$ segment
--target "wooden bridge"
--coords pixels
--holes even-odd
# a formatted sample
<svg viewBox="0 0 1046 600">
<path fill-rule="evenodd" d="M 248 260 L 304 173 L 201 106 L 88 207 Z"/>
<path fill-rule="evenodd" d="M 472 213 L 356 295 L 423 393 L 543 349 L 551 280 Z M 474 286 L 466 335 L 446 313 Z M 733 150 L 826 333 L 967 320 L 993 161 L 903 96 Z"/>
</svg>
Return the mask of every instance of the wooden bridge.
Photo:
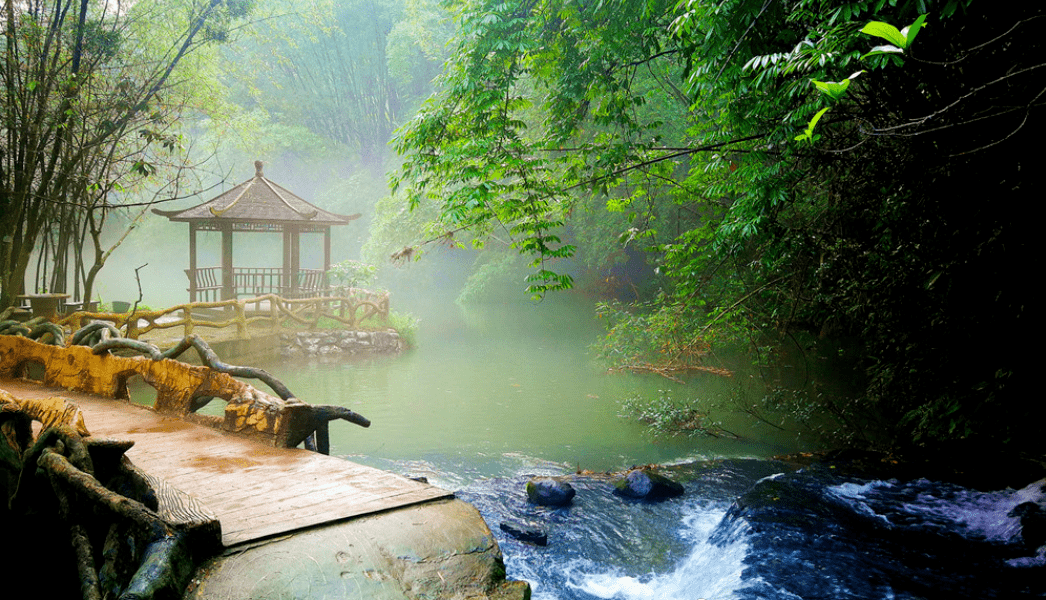
<svg viewBox="0 0 1046 600">
<path fill-rule="evenodd" d="M 149 343 L 123 338 L 88 341 L 109 325 L 94 322 L 73 335 L 69 346 L 43 344 L 20 336 L 0 334 L 0 442 L 19 453 L 18 472 L 47 475 L 27 478 L 16 473 L 17 488 L 8 488 L 12 510 L 21 515 L 42 501 L 58 503 L 58 519 L 43 517 L 53 532 L 64 527 L 76 556 L 77 580 L 85 599 L 101 597 L 102 588 L 124 597 L 189 597 L 202 600 L 231 600 L 247 597 L 297 597 L 300 584 L 324 597 L 364 597 L 376 600 L 408 600 L 416 597 L 521 600 L 530 596 L 527 583 L 507 581 L 499 548 L 479 513 L 444 489 L 326 455 L 328 423 L 343 420 L 368 427 L 368 420 L 343 407 L 308 404 L 263 371 L 223 364 L 195 334 L 163 353 Z M 158 393 L 152 408 L 129 403 L 127 381 L 138 376 Z M 14 570 L 42 580 L 53 572 L 52 563 L 36 561 L 36 551 L 20 556 Z M 197 410 L 215 397 L 226 401 L 223 417 L 196 414 Z M 198 367 L 175 359 L 185 346 L 197 349 L 204 364 Z M 268 384 L 275 396 L 232 377 L 255 377 Z M 40 524 L 31 520 L 11 538 L 37 531 Z M 146 356 L 119 355 L 115 350 L 137 352 Z M 98 514 L 109 515 L 110 522 L 98 522 Z"/>
<path fill-rule="evenodd" d="M 137 468 L 196 499 L 183 507 L 177 493 L 167 508 L 177 514 L 199 512 L 200 522 L 212 514 L 221 523 L 222 543 L 229 546 L 360 515 L 450 496 L 446 491 L 379 470 L 327 456 L 329 422 L 344 420 L 367 427 L 369 420 L 338 406 L 313 405 L 295 398 L 285 386 L 265 372 L 236 374 L 262 378 L 278 395 L 269 394 L 229 375 L 245 367 L 230 367 L 210 356 L 210 366 L 197 366 L 166 358 L 114 355 L 107 350 L 108 342 L 91 347 L 74 345 L 66 347 L 42 344 L 17 336 L 0 335 L 0 387 L 19 401 L 53 397 L 70 399 L 78 407 L 92 438 L 134 441 L 126 455 Z M 152 408 L 129 403 L 127 383 L 131 377 L 140 377 L 157 391 Z M 223 417 L 196 414 L 197 410 L 216 397 L 226 402 Z M 302 444 L 320 452 L 296 448 Z"/>
<path fill-rule="evenodd" d="M 68 398 L 80 407 L 91 436 L 135 441 L 127 456 L 139 469 L 189 495 L 192 501 L 178 494 L 165 494 L 166 511 L 196 513 L 200 518 L 213 517 L 220 521 L 223 546 L 234 546 L 323 524 L 452 496 L 450 492 L 387 472 L 303 449 L 274 447 L 246 438 L 229 434 L 122 401 L 15 380 L 0 380 L 0 387 L 19 399 L 34 399 L 58 396 Z"/>
</svg>

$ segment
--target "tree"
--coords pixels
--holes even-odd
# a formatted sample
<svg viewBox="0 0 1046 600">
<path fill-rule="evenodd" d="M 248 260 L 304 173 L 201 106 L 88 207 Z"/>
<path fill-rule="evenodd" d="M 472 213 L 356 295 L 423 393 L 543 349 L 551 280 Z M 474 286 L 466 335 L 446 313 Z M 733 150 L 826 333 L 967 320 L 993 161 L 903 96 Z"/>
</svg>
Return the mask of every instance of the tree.
<svg viewBox="0 0 1046 600">
<path fill-rule="evenodd" d="M 357 155 L 358 161 L 377 177 L 383 177 L 389 139 L 404 117 L 406 109 L 431 93 L 430 79 L 442 58 L 437 49 L 441 46 L 437 7 L 425 1 L 383 0 L 340 0 L 328 1 L 274 3 L 272 9 L 278 17 L 258 22 L 252 43 L 244 46 L 240 76 L 247 85 L 251 100 L 281 121 L 298 123 L 316 135 Z"/>
<path fill-rule="evenodd" d="M 0 67 L 4 98 L 0 111 L 4 131 L 0 149 L 0 304 L 8 305 L 22 290 L 31 254 L 50 223 L 63 223 L 56 243 L 68 243 L 75 227 L 81 232 L 79 242 L 92 219 L 97 224 L 112 207 L 109 195 L 156 171 L 148 153 L 151 147 L 173 148 L 178 142 L 165 132 L 174 116 L 169 110 L 185 92 L 174 71 L 187 56 L 203 46 L 226 39 L 231 25 L 252 10 L 252 0 L 190 0 L 183 2 L 136 2 L 130 8 L 101 0 L 59 0 L 55 2 L 4 2 L 4 37 Z"/>
<path fill-rule="evenodd" d="M 856 397 L 816 399 L 813 410 L 841 441 L 888 445 L 963 439 L 1036 445 L 1027 416 L 1028 360 L 1018 353 L 1017 332 L 1027 328 L 1026 279 L 1019 272 L 1030 236 L 1029 222 L 1011 207 L 1030 206 L 1040 187 L 1030 178 L 1027 153 L 1042 128 L 1042 47 L 1035 33 L 1043 9 L 997 9 L 966 1 L 767 2 L 763 0 L 571 3 L 554 0 L 506 3 L 477 1 L 458 4 L 461 32 L 440 93 L 403 130 L 397 143 L 405 163 L 396 181 L 416 205 L 436 202 L 446 230 L 507 231 L 536 266 L 534 292 L 566 288 L 571 282 L 546 265 L 574 252 L 560 237 L 580 194 L 601 191 L 609 207 L 636 215 L 624 240 L 647 239 L 664 280 L 654 310 L 670 315 L 686 349 L 696 335 L 720 328 L 760 335 L 781 334 L 807 348 L 832 339 L 857 356 L 865 386 Z M 929 12 L 925 29 L 911 48 L 861 59 L 877 42 L 860 31 L 870 22 L 909 24 Z M 841 82 L 864 69 L 830 111 L 815 82 Z M 683 94 L 688 102 L 680 112 L 643 113 L 644 106 Z M 976 351 L 986 335 L 1004 337 L 1004 349 L 988 354 Z M 667 205 L 686 213 L 672 228 Z M 643 206 L 655 194 L 663 201 Z"/>
<path fill-rule="evenodd" d="M 968 439 L 1036 446 L 1014 414 L 1025 414 L 1023 395 L 1028 389 L 1029 360 L 1010 349 L 1027 318 L 1024 276 L 1019 271 L 1031 230 L 1015 213 L 973 198 L 1004 198 L 1009 205 L 1023 206 L 1037 196 L 1020 149 L 1042 132 L 1039 73 L 1044 66 L 1042 48 L 1033 31 L 1042 10 L 1005 11 L 959 2 L 941 2 L 912 49 L 859 61 L 877 42 L 861 32 L 869 21 L 913 24 L 927 8 L 914 3 L 850 3 L 825 12 L 791 12 L 785 31 L 758 16 L 756 3 L 739 3 L 735 16 L 752 30 L 748 37 L 718 49 L 690 47 L 708 57 L 692 64 L 696 77 L 703 63 L 716 70 L 719 80 L 747 92 L 736 97 L 725 116 L 730 136 L 765 132 L 765 145 L 747 156 L 733 191 L 736 198 L 716 234 L 721 254 L 755 266 L 757 293 L 746 303 L 765 327 L 820 337 L 855 339 L 866 385 L 858 404 L 847 400 L 821 407 L 843 422 L 847 434 L 867 442 L 894 444 Z M 811 81 L 842 80 L 863 66 L 865 70 L 817 128 L 822 137 L 813 145 L 788 141 L 828 100 Z M 985 334 L 1005 342 L 992 356 L 967 351 L 982 345 Z M 746 59 L 730 64 L 721 59 L 732 51 Z M 703 256 L 682 255 L 681 265 L 703 260 Z M 773 33 L 790 37 L 768 46 Z"/>
<path fill-rule="evenodd" d="M 554 261 L 573 255 L 575 247 L 562 239 L 562 227 L 574 204 L 571 190 L 597 191 L 605 198 L 613 188 L 618 207 L 626 206 L 632 196 L 618 194 L 633 173 L 650 180 L 634 187 L 643 195 L 665 181 L 663 164 L 688 155 L 671 146 L 686 136 L 665 126 L 663 116 L 644 108 L 650 95 L 659 104 L 671 104 L 679 95 L 679 50 L 668 35 L 668 3 L 620 2 L 590 6 L 558 2 L 531 4 L 473 2 L 461 4 L 457 51 L 441 81 L 442 89 L 402 131 L 397 144 L 406 161 L 394 183 L 403 186 L 413 207 L 433 199 L 441 209 L 445 233 L 470 229 L 482 234 L 497 231 L 522 253 L 534 257 L 530 291 L 536 294 L 571 287 L 573 279 L 552 269 Z M 685 105 L 674 107 L 678 115 L 685 114 Z M 651 35 L 632 35 L 643 27 Z"/>
</svg>

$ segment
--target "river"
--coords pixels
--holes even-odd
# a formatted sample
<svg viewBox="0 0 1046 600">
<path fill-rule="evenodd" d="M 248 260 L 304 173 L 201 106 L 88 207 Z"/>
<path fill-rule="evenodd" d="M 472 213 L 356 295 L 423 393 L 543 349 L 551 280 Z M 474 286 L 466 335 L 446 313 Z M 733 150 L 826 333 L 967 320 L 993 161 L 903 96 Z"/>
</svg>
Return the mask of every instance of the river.
<svg viewBox="0 0 1046 600">
<path fill-rule="evenodd" d="M 1046 515 L 1046 498 L 1041 485 L 987 494 L 929 480 L 903 482 L 846 476 L 827 467 L 800 469 L 769 457 L 804 449 L 793 435 L 755 424 L 744 415 L 716 414 L 738 438 L 654 435 L 646 425 L 621 416 L 621 401 L 630 396 L 656 397 L 660 393 L 712 402 L 736 393 L 760 394 L 755 375 L 738 368 L 733 378 L 698 376 L 681 385 L 657 376 L 610 374 L 594 360 L 589 346 L 603 330 L 587 300 L 568 296 L 537 303 L 509 303 L 463 310 L 449 301 L 433 301 L 408 308 L 421 319 L 416 348 L 397 356 L 348 356 L 339 354 L 261 364 L 307 402 L 345 404 L 374 422 L 367 430 L 341 422 L 332 423 L 330 454 L 411 476 L 423 476 L 475 505 L 487 520 L 505 554 L 508 577 L 532 582 L 535 600 L 889 599 L 1046 597 L 1042 575 L 1046 550 L 1023 538 L 1020 514 Z M 684 497 L 657 503 L 624 500 L 612 494 L 612 472 L 650 463 L 670 465 L 666 473 L 686 486 Z M 523 489 L 531 475 L 567 475 L 578 494 L 568 508 L 550 509 L 527 504 Z M 518 541 L 500 531 L 501 522 L 526 522 L 549 535 L 547 547 Z"/>
<path fill-rule="evenodd" d="M 462 309 L 450 301 L 413 308 L 420 321 L 415 348 L 399 356 L 347 356 L 343 354 L 284 360 L 265 366 L 300 397 L 310 402 L 343 404 L 371 419 L 374 425 L 366 430 L 335 422 L 331 434 L 331 454 L 397 471 L 424 476 L 453 490 L 480 478 L 539 472 L 618 471 L 636 465 L 737 457 L 763 457 L 799 450 L 794 435 L 756 424 L 746 417 L 728 412 L 713 413 L 736 437 L 654 435 L 648 426 L 623 416 L 622 403 L 628 397 L 656 398 L 663 393 L 677 400 L 713 401 L 744 390 L 758 390 L 750 376 L 740 372 L 730 379 L 712 374 L 692 377 L 685 386 L 657 375 L 610 374 L 594 358 L 590 346 L 603 331 L 590 301 L 578 296 L 550 298 L 540 303 L 521 301 Z"/>
</svg>

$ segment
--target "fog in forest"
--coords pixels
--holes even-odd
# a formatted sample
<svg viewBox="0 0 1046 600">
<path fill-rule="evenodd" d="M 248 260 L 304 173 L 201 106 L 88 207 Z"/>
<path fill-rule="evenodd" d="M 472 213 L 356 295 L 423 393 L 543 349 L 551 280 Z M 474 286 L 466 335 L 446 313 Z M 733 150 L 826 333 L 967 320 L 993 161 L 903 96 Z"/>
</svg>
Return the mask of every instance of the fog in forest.
<svg viewBox="0 0 1046 600">
<path fill-rule="evenodd" d="M 124 241 L 107 262 L 100 276 L 96 300 L 136 300 L 138 292 L 136 273 L 140 277 L 144 304 L 155 308 L 188 302 L 188 279 L 184 272 L 189 266 L 189 224 L 169 221 L 166 217 L 150 214 Z M 356 196 L 351 189 L 342 197 L 317 200 L 340 183 L 333 174 L 324 179 L 306 172 L 293 159 L 276 163 L 265 162 L 265 177 L 320 207 L 341 214 L 349 215 L 359 213 L 363 216 L 346 226 L 333 228 L 331 236 L 331 263 L 357 258 L 368 233 L 367 228 L 374 211 L 375 190 L 360 191 Z M 239 267 L 264 267 L 277 268 L 282 265 L 282 237 L 280 233 L 236 232 L 234 236 L 234 266 Z M 227 181 L 214 183 L 214 187 L 194 197 L 161 205 L 164 210 L 188 208 L 209 200 L 254 176 L 253 160 L 231 169 Z M 199 268 L 221 266 L 221 233 L 202 231 L 197 233 L 197 259 Z M 319 233 L 302 233 L 300 247 L 302 268 L 319 269 L 323 268 L 323 235 Z M 124 233 L 113 226 L 105 239 L 111 244 Z M 351 170 L 351 166 L 328 164 L 326 169 L 315 169 L 334 173 L 340 169 Z"/>
<path fill-rule="evenodd" d="M 433 483 L 476 505 L 504 548 L 508 577 L 533 581 L 536 598 L 824 597 L 828 588 L 841 597 L 1045 597 L 1036 569 L 1046 564 L 1044 447 L 1026 338 L 1033 318 L 1028 270 L 1037 221 L 1018 209 L 1042 202 L 1035 148 L 1043 133 L 1041 6 L 951 0 L 848 2 L 693 1 L 189 0 L 84 1 L 6 2 L 0 144 L 0 332 L 63 344 L 52 308 L 64 297 L 161 309 L 189 302 L 190 226 L 157 214 L 198 206 L 255 177 L 256 160 L 271 181 L 319 208 L 353 220 L 331 228 L 329 275 L 351 270 L 359 286 L 391 292 L 388 318 L 358 323 L 352 310 L 385 311 L 370 295 L 313 302 L 315 321 L 289 316 L 313 332 L 282 330 L 277 352 L 249 362 L 282 381 L 278 395 L 315 404 L 307 430 L 349 409 L 374 421 L 366 430 L 334 421 L 329 454 Z M 687 483 L 685 498 L 654 503 L 619 498 L 606 477 L 639 465 L 659 466 Z M 280 233 L 233 232 L 233 268 L 279 268 L 295 262 Z M 575 507 L 545 511 L 526 498 L 526 479 L 545 473 L 579 483 Z M 503 517 L 552 522 L 549 548 L 506 538 Z M 218 421 L 248 423 L 257 415 L 226 410 L 200 386 L 184 401 Z M 354 578 L 343 552 L 323 584 L 392 586 L 379 568 Z M 196 234 L 197 269 L 222 267 L 222 234 L 205 230 Z M 248 290 L 319 291 L 312 271 L 296 282 L 267 272 Z M 323 233 L 300 237 L 300 269 L 319 270 L 326 260 Z M 78 559 L 93 557 L 79 545 L 88 511 L 63 511 Z M 1004 484 L 1019 492 L 987 498 L 952 485 Z M 38 444 L 22 455 L 27 469 L 61 455 Z M 117 339 L 93 344 L 94 354 L 144 345 Z M 138 400 L 157 403 L 157 387 L 143 376 Z M 15 374 L 46 366 L 10 353 Z M 133 338 L 135 317 L 110 316 Z M 104 572 L 123 558 L 106 543 Z M 27 426 L 11 420 L 13 445 Z"/>
<path fill-rule="evenodd" d="M 204 202 L 254 176 L 254 160 L 263 161 L 265 177 L 316 206 L 340 215 L 362 215 L 347 226 L 332 227 L 331 261 L 359 260 L 373 225 L 377 203 L 389 195 L 386 171 L 397 165 L 389 144 L 393 132 L 434 89 L 432 82 L 445 58 L 442 53 L 452 31 L 438 3 L 372 2 L 353 0 L 333 4 L 278 2 L 259 7 L 251 22 L 217 51 L 202 58 L 218 76 L 204 84 L 211 86 L 210 110 L 184 112 L 177 116 L 184 157 L 169 157 L 171 164 L 183 159 L 194 166 L 178 192 L 199 191 L 191 196 L 170 200 L 168 194 L 115 194 L 110 200 L 115 205 L 156 200 L 154 207 L 164 210 L 184 209 Z M 143 303 L 154 308 L 188 302 L 188 226 L 151 213 L 146 215 L 115 249 L 98 276 L 92 300 L 137 300 L 139 277 Z M 234 233 L 234 267 L 281 267 L 282 238 L 278 233 Z M 377 239 L 368 259 L 389 272 L 394 282 L 404 277 L 381 262 L 391 246 L 421 241 L 421 228 L 401 227 L 399 239 Z M 221 266 L 220 233 L 201 231 L 198 235 L 198 267 Z M 301 234 L 301 268 L 323 268 L 323 234 Z M 103 233 L 103 246 L 108 248 L 123 236 L 137 208 L 113 210 Z M 175 170 L 160 168 L 151 189 L 176 178 Z M 38 251 L 26 277 L 27 288 L 33 290 L 38 270 Z M 70 277 L 65 291 L 74 293 L 75 282 Z"/>
</svg>

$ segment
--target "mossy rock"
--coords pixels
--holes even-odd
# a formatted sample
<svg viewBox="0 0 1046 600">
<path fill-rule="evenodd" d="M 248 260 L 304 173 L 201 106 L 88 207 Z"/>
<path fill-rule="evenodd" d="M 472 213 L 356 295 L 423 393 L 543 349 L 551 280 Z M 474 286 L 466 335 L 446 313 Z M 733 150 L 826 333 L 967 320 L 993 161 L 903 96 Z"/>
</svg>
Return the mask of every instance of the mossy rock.
<svg viewBox="0 0 1046 600">
<path fill-rule="evenodd" d="M 567 482 L 547 477 L 538 477 L 530 480 L 526 485 L 527 498 L 531 503 L 546 506 L 566 506 L 571 502 L 576 493 L 573 487 Z"/>
<path fill-rule="evenodd" d="M 628 472 L 622 479 L 616 481 L 614 493 L 618 495 L 630 498 L 656 501 L 679 496 L 684 494 L 684 489 L 682 485 L 649 469 L 639 469 Z"/>
</svg>

